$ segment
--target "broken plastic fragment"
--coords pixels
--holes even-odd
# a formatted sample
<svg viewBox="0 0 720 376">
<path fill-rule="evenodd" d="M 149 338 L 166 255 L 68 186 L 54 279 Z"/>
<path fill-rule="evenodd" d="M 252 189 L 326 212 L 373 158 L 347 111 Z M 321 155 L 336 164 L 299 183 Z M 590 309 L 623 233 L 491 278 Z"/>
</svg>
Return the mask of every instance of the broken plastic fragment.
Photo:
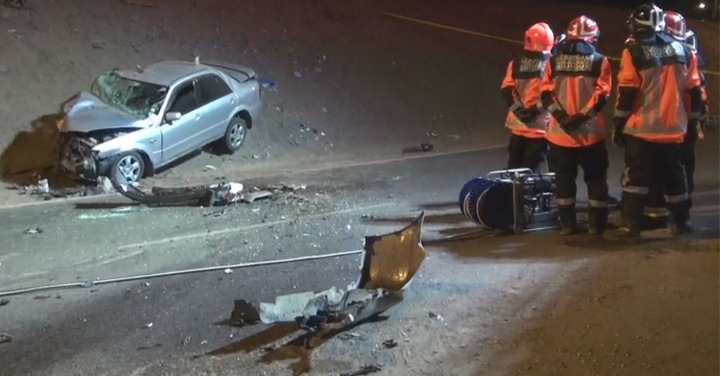
<svg viewBox="0 0 720 376">
<path fill-rule="evenodd" d="M 404 289 L 411 281 L 424 261 L 427 255 L 421 243 L 422 231 L 424 216 L 424 211 L 407 227 L 394 233 L 378 236 L 371 236 L 365 237 L 365 248 L 360 278 L 355 287 L 362 289 L 382 289 L 397 291 Z"/>
</svg>

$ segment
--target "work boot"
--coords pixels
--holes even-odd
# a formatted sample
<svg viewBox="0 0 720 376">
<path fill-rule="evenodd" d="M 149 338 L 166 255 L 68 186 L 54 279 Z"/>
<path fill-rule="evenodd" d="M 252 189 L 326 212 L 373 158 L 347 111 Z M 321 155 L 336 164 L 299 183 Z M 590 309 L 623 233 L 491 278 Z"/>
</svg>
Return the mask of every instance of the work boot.
<svg viewBox="0 0 720 376">
<path fill-rule="evenodd" d="M 590 207 L 588 214 L 589 219 L 588 224 L 588 233 L 591 235 L 603 235 L 607 227 L 608 217 L 608 209 L 604 208 L 596 208 Z"/>
<path fill-rule="evenodd" d="M 643 202 L 644 196 L 631 193 L 623 192 L 621 208 L 622 222 L 620 227 L 616 230 L 610 231 L 605 233 L 605 238 L 609 240 L 620 240 L 636 242 L 641 240 L 641 223 L 643 215 Z"/>
<path fill-rule="evenodd" d="M 559 206 L 558 209 L 559 223 L 561 231 L 560 230 L 561 235 L 566 236 L 574 234 L 577 232 L 577 223 L 575 207 L 573 206 Z"/>
<path fill-rule="evenodd" d="M 673 218 L 674 225 L 671 227 L 671 231 L 672 235 L 677 236 L 687 234 L 691 234 L 693 231 L 692 225 L 689 219 L 689 212 L 690 204 L 689 200 L 685 200 L 685 201 L 677 203 L 669 204 L 668 208 Z"/>
<path fill-rule="evenodd" d="M 670 222 L 670 216 L 650 216 L 644 215 L 642 223 L 642 230 L 647 231 L 667 228 Z"/>
</svg>

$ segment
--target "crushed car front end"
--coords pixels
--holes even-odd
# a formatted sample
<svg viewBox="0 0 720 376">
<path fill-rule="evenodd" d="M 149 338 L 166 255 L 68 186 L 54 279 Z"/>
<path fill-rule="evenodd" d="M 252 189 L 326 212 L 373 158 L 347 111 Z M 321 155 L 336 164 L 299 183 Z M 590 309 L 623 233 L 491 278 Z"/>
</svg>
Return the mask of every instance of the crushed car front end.
<svg viewBox="0 0 720 376">
<path fill-rule="evenodd" d="M 60 147 L 59 164 L 66 170 L 80 179 L 94 181 L 101 176 L 108 176 L 110 169 L 118 156 L 125 152 L 137 149 L 145 149 L 151 142 L 144 142 L 148 132 L 138 132 L 155 126 L 159 121 L 153 111 L 158 112 L 166 94 L 166 88 L 156 85 L 128 80 L 111 72 L 99 77 L 93 84 L 90 92 L 81 92 L 64 103 L 62 107 L 64 116 L 57 126 L 60 133 Z"/>
</svg>

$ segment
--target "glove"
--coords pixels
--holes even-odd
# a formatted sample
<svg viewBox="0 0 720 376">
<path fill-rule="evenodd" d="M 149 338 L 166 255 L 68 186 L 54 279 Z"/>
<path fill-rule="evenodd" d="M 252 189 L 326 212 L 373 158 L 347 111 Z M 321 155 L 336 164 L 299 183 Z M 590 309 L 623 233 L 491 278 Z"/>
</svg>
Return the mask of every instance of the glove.
<svg viewBox="0 0 720 376">
<path fill-rule="evenodd" d="M 685 142 L 695 142 L 698 140 L 699 136 L 699 120 L 697 119 L 693 119 L 688 122 L 687 129 L 684 139 Z"/>
<path fill-rule="evenodd" d="M 584 123 L 590 119 L 588 115 L 581 113 L 569 116 L 568 116 L 564 122 L 561 122 L 561 127 L 565 132 L 569 134 L 575 131 Z"/>
<path fill-rule="evenodd" d="M 625 135 L 624 134 L 622 129 L 615 128 L 612 133 L 612 141 L 615 146 L 620 147 L 625 147 L 626 143 Z"/>
<path fill-rule="evenodd" d="M 518 108 L 514 110 L 513 109 L 513 113 L 517 119 L 522 119 L 524 116 L 524 108 L 518 106 Z"/>
<path fill-rule="evenodd" d="M 551 113 L 551 114 L 556 121 L 562 125 L 562 124 L 566 124 L 570 119 L 569 115 L 563 110 L 556 110 Z"/>
<path fill-rule="evenodd" d="M 615 146 L 622 147 L 626 146 L 626 140 L 625 136 L 623 132 L 625 125 L 627 121 L 627 118 L 616 117 L 612 119 L 614 125 L 614 129 L 612 133 L 612 141 Z"/>
<path fill-rule="evenodd" d="M 524 108 L 522 109 L 520 114 L 517 118 L 524 123 L 527 123 L 535 119 L 536 116 L 540 114 L 540 110 L 535 106 L 530 106 L 532 107 Z"/>
</svg>

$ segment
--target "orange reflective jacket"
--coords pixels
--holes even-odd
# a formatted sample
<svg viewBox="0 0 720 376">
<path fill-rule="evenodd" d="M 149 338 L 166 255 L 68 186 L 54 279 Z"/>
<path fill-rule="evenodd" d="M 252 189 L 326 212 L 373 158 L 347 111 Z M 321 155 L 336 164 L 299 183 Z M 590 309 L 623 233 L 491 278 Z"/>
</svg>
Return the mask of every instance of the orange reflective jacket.
<svg viewBox="0 0 720 376">
<path fill-rule="evenodd" d="M 683 99 L 686 94 L 700 88 L 700 79 L 697 60 L 688 48 L 664 35 L 658 34 L 648 39 L 638 40 L 628 39 L 622 54 L 618 79 L 618 94 L 615 118 L 627 119 L 624 129 L 624 133 L 652 142 L 665 143 L 682 143 L 687 129 L 688 119 L 699 118 L 699 109 L 686 109 Z"/>
<path fill-rule="evenodd" d="M 514 109 L 536 107 L 541 110 L 540 96 L 543 71 L 550 55 L 538 52 L 525 51 L 524 56 L 509 62 L 505 76 L 501 86 L 504 98 L 509 109 L 505 125 L 513 134 L 530 138 L 543 138 L 548 126 L 549 115 L 542 110 L 533 120 L 526 123 L 521 122 L 513 113 Z"/>
<path fill-rule="evenodd" d="M 542 99 L 544 107 L 551 113 L 558 110 L 563 110 L 569 115 L 585 114 L 590 118 L 575 130 L 570 133 L 564 131 L 556 118 L 552 117 L 545 137 L 550 142 L 556 145 L 566 147 L 580 147 L 592 145 L 605 140 L 606 133 L 601 112 L 608 100 L 612 87 L 612 70 L 608 59 L 596 51 L 592 45 L 584 41 L 577 41 L 565 42 L 559 49 L 558 54 L 552 57 L 545 70 L 542 88 Z"/>
</svg>

